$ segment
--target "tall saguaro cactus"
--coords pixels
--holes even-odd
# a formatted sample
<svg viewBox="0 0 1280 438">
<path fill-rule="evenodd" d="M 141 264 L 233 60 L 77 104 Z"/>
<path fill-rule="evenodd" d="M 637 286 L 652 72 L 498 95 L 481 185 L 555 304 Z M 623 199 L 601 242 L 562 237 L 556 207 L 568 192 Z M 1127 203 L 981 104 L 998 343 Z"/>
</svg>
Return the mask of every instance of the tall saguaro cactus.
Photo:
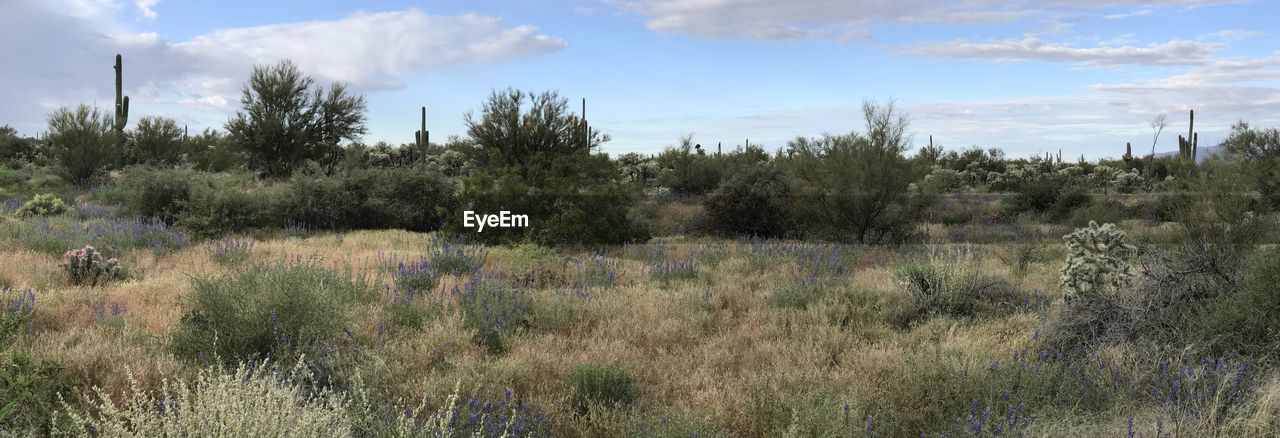
<svg viewBox="0 0 1280 438">
<path fill-rule="evenodd" d="M 124 139 L 123 132 L 128 120 L 129 100 L 129 96 L 123 96 L 122 89 L 122 56 L 118 53 L 115 58 L 114 70 L 115 72 L 115 108 L 114 129 L 118 146 L 123 147 Z"/>
<path fill-rule="evenodd" d="M 429 132 L 426 128 L 426 108 L 424 105 L 421 109 L 420 130 L 415 133 L 415 142 L 419 149 L 422 161 L 426 159 L 429 145 Z"/>
<path fill-rule="evenodd" d="M 1198 151 L 1198 134 L 1194 130 L 1194 110 L 1190 110 L 1190 116 L 1188 133 L 1185 138 L 1179 135 L 1179 151 L 1180 157 L 1184 160 L 1191 160 L 1193 164 L 1196 162 Z"/>
</svg>

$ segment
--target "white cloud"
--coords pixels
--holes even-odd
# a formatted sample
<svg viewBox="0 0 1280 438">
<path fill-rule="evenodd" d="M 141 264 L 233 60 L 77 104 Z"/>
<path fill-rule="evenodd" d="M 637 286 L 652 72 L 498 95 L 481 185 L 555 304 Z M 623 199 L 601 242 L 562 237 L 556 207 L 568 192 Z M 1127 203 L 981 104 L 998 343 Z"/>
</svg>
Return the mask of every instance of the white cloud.
<svg viewBox="0 0 1280 438">
<path fill-rule="evenodd" d="M 135 4 L 138 10 L 139 14 L 146 18 L 153 20 L 157 18 L 157 15 L 153 8 L 158 4 L 160 0 L 136 0 Z"/>
<path fill-rule="evenodd" d="M 239 87 L 254 64 L 270 64 L 289 57 L 320 82 L 344 81 L 359 93 L 400 88 L 403 76 L 435 71 L 460 64 L 499 62 L 560 50 L 567 45 L 562 40 L 542 34 L 535 27 L 506 25 L 497 18 L 477 15 L 436 16 L 414 9 L 393 12 L 356 13 L 337 20 L 303 22 L 218 30 L 186 41 L 172 42 L 157 34 L 131 32 L 109 17 L 118 14 L 120 3 L 107 0 L 55 0 L 58 4 L 30 0 L 0 1 L 0 40 L 39 42 L 10 45 L 4 56 L 23 60 L 24 67 L 6 73 L 6 85 L 0 88 L 0 101 L 13 103 L 0 106 L 0 123 L 12 123 L 25 133 L 42 130 L 44 114 L 55 107 L 83 102 L 104 105 L 113 100 L 112 58 L 117 52 L 124 55 L 126 91 L 137 114 L 166 105 L 187 105 L 195 109 L 223 114 L 238 95 Z M 142 0 L 136 6 L 152 5 L 155 1 Z M 69 8 L 75 3 L 89 9 Z"/>
<path fill-rule="evenodd" d="M 1051 15 L 1086 10 L 1140 5 L 1144 8 L 1128 14 L 1145 14 L 1153 8 L 1163 6 L 1195 6 L 1233 2 L 1234 0 L 1034 0 L 1008 1 L 978 0 L 653 0 L 605 0 L 621 9 L 645 17 L 648 27 L 656 31 L 710 38 L 748 38 L 760 40 L 787 40 L 821 38 L 832 39 L 851 28 L 864 28 L 875 23 L 916 24 L 928 23 L 971 24 L 1008 22 L 1037 15 Z M 1111 14 L 1117 19 L 1125 14 Z"/>
<path fill-rule="evenodd" d="M 1046 42 L 1034 36 L 1028 36 L 1022 39 L 1006 39 L 980 43 L 962 40 L 920 45 L 910 48 L 909 53 L 919 56 L 946 58 L 976 59 L 1003 62 L 1029 61 L 1068 62 L 1086 65 L 1123 65 L 1130 64 L 1153 65 L 1192 65 L 1205 63 L 1213 52 L 1222 47 L 1217 44 L 1185 40 L 1177 40 L 1140 47 L 1130 46 L 1105 46 L 1080 48 Z"/>
</svg>

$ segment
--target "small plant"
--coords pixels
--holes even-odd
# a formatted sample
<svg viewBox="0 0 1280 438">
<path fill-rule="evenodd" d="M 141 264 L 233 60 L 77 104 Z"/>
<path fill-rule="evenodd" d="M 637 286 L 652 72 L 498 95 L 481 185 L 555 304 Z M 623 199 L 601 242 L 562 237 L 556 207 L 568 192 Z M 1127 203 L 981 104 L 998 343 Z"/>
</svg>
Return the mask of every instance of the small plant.
<svg viewBox="0 0 1280 438">
<path fill-rule="evenodd" d="M 73 285 L 94 287 L 107 282 L 125 279 L 126 273 L 116 258 L 106 258 L 91 246 L 86 246 L 78 250 L 68 250 L 64 255 L 62 264 L 60 265 L 67 274 L 70 281 Z"/>
<path fill-rule="evenodd" d="M 959 316 L 972 316 L 979 296 L 981 278 L 973 251 L 963 248 L 951 252 L 934 250 L 926 261 L 907 263 L 895 271 L 894 278 L 914 299 L 916 311 L 921 314 L 943 314 Z"/>
<path fill-rule="evenodd" d="M 22 204 L 16 211 L 16 215 L 20 217 L 45 216 L 55 216 L 65 214 L 70 212 L 70 208 L 59 198 L 51 194 L 38 194 L 32 199 Z"/>
<path fill-rule="evenodd" d="M 396 263 L 391 273 L 397 288 L 407 291 L 426 293 L 434 291 L 442 274 L 428 261 L 423 259 L 418 261 L 401 261 Z"/>
<path fill-rule="evenodd" d="M 31 290 L 16 292 L 10 287 L 0 287 L 0 351 L 4 350 L 10 337 L 22 331 L 29 331 L 31 327 L 31 320 L 36 302 L 36 294 Z"/>
<path fill-rule="evenodd" d="M 570 372 L 568 379 L 574 393 L 573 403 L 579 414 L 586 414 L 591 406 L 596 405 L 614 408 L 624 408 L 630 406 L 639 396 L 639 386 L 633 373 L 626 367 L 592 364 L 583 364 L 577 366 Z"/>
<path fill-rule="evenodd" d="M 697 277 L 698 271 L 695 265 L 692 257 L 678 258 L 680 257 L 674 257 L 657 262 L 650 272 L 653 278 L 663 283 L 666 283 L 683 280 L 690 280 Z"/>
<path fill-rule="evenodd" d="M 249 239 L 226 238 L 210 243 L 206 248 L 206 252 L 213 261 L 224 265 L 234 265 L 239 264 L 248 259 L 255 242 Z"/>
<path fill-rule="evenodd" d="M 435 238 L 428 247 L 428 259 L 431 264 L 440 273 L 456 275 L 470 275 L 480 270 L 484 263 L 485 253 L 482 247 L 467 245 L 462 239 L 451 239 Z"/>
<path fill-rule="evenodd" d="M 475 330 L 474 340 L 492 354 L 501 354 L 509 349 L 509 339 L 520 327 L 529 325 L 534 310 L 533 300 L 526 289 L 511 286 L 506 280 L 476 276 L 462 289 L 455 289 L 453 293 L 461 310 L 465 325 L 468 329 Z"/>
<path fill-rule="evenodd" d="M 1127 286 L 1131 283 L 1134 275 L 1128 258 L 1136 251 L 1136 247 L 1126 243 L 1126 234 L 1110 223 L 1101 225 L 1091 220 L 1087 227 L 1081 228 L 1064 237 L 1068 247 L 1067 264 L 1061 269 L 1061 285 L 1068 290 L 1067 299 L 1097 294 Z"/>
</svg>

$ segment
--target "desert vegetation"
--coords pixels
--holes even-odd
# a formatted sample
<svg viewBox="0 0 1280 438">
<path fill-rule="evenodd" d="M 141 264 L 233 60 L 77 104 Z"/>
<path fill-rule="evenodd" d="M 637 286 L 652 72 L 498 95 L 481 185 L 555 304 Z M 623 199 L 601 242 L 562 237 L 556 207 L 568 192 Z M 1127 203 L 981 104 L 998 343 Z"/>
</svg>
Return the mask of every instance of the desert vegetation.
<svg viewBox="0 0 1280 438">
<path fill-rule="evenodd" d="M 143 116 L 128 130 L 128 98 L 120 98 L 114 115 L 86 105 L 54 111 L 40 140 L 0 128 L 0 433 L 33 436 L 902 436 L 1269 436 L 1280 428 L 1280 316 L 1276 186 L 1280 141 L 1276 129 L 1236 124 L 1219 157 L 1198 161 L 1193 141 L 1173 156 L 1068 161 L 1053 155 L 1013 158 L 998 149 L 917 147 L 906 115 L 892 103 L 868 102 L 848 133 L 798 138 L 773 151 L 754 144 L 712 153 L 686 136 L 658 155 L 600 153 L 608 134 L 587 125 L 556 92 L 496 91 L 465 117 L 468 133 L 442 143 L 362 144 L 364 100 L 337 83 L 323 88 L 288 62 L 256 68 L 244 87 L 240 112 L 223 127 L 191 135 L 170 118 Z M 529 227 L 476 230 L 463 227 L 463 211 L 526 213 Z"/>
</svg>

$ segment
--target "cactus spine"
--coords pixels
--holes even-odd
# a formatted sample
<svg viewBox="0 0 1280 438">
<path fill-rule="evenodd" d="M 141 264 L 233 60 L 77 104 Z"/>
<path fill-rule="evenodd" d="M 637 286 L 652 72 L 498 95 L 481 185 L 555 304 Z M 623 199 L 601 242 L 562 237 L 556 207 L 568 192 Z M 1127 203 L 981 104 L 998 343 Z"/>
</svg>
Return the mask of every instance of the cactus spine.
<svg viewBox="0 0 1280 438">
<path fill-rule="evenodd" d="M 115 110 L 114 129 L 118 146 L 123 147 L 124 139 L 123 132 L 128 120 L 129 100 L 129 96 L 122 96 L 122 56 L 118 53 L 115 58 L 114 70 L 115 72 Z"/>
</svg>

